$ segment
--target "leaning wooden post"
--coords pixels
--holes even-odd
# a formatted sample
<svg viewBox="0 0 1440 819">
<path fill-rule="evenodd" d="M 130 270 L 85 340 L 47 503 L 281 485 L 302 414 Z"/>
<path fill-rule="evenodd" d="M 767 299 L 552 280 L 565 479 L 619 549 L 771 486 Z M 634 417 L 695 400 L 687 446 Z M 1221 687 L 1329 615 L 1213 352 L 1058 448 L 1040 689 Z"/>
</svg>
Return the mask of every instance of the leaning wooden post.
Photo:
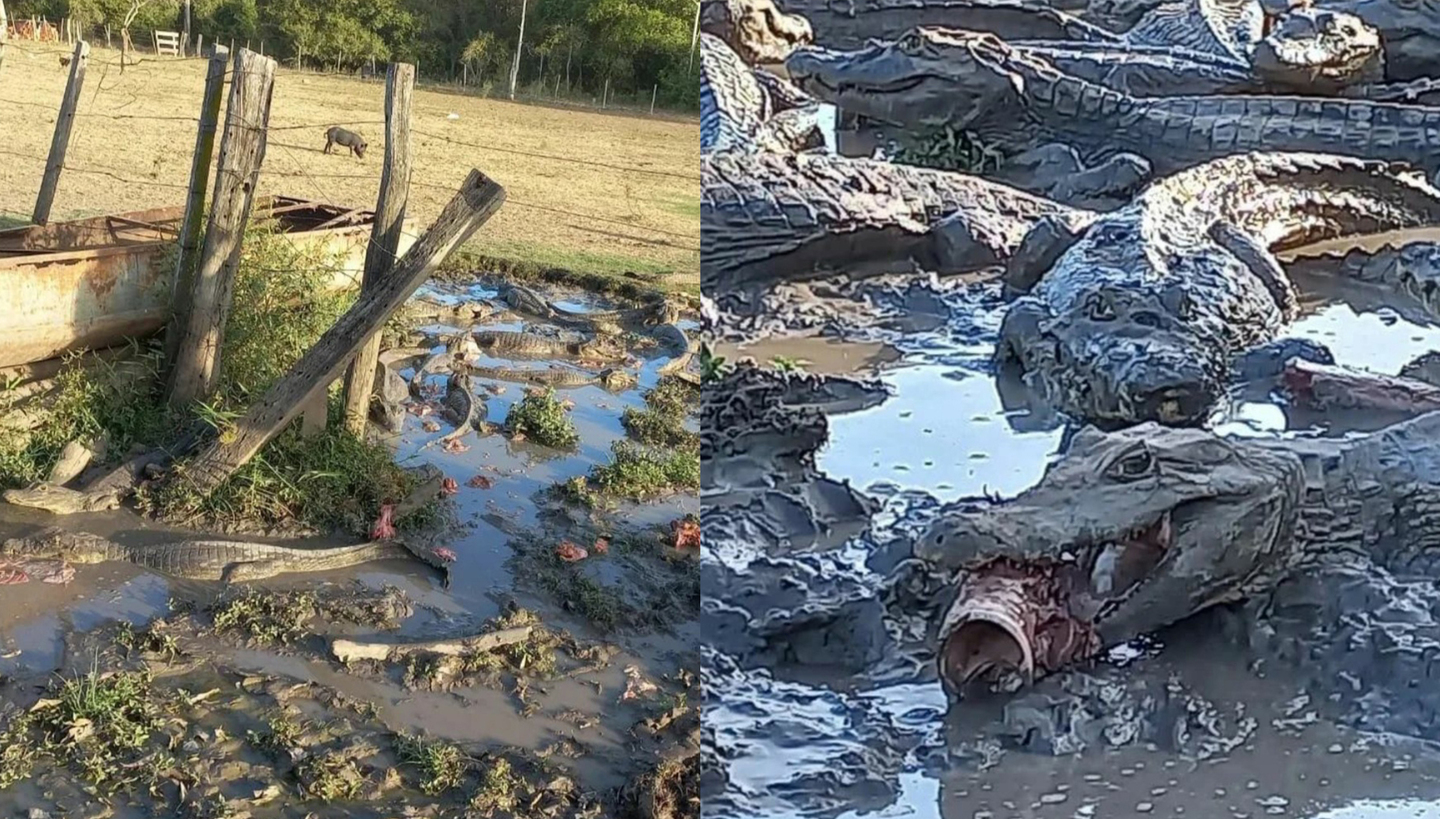
<svg viewBox="0 0 1440 819">
<path fill-rule="evenodd" d="M 232 436 L 211 442 L 185 469 L 182 477 L 203 495 L 212 491 L 252 457 L 266 443 L 295 418 L 312 394 L 337 378 L 358 347 L 367 338 L 380 330 L 388 319 L 434 271 L 454 249 L 465 241 L 501 207 L 505 198 L 504 188 L 474 169 L 434 223 L 376 288 L 363 292 L 357 301 L 275 385 L 236 422 Z"/>
<path fill-rule="evenodd" d="M 182 334 L 189 323 L 191 294 L 196 266 L 195 259 L 200 243 L 205 195 L 208 186 L 229 54 L 227 49 L 218 46 L 209 61 L 192 164 L 189 187 L 176 267 L 172 314 L 166 336 L 166 363 L 174 368 Z"/>
<path fill-rule="evenodd" d="M 656 99 L 658 92 L 658 84 L 655 84 L 652 89 L 652 99 L 650 107 L 650 114 L 653 115 L 655 110 Z"/>
<path fill-rule="evenodd" d="M 46 167 L 32 217 L 32 223 L 39 225 L 47 224 L 64 163 L 79 97 L 84 80 L 90 45 L 83 40 L 77 43 L 71 60 L 69 77 L 56 123 Z"/>
<path fill-rule="evenodd" d="M 415 67 L 409 64 L 391 63 L 387 74 L 386 89 L 386 137 L 383 169 L 370 242 L 367 247 L 362 284 L 362 294 L 373 290 L 391 274 L 397 256 L 407 207 L 411 172 L 411 101 L 415 79 Z M 363 436 L 366 427 L 370 397 L 380 344 L 380 335 L 376 333 L 367 338 L 358 350 L 345 379 L 344 405 L 346 427 L 357 436 Z"/>
<path fill-rule="evenodd" d="M 220 363 L 220 345 L 226 326 L 243 237 L 253 203 L 255 189 L 264 154 L 275 72 L 275 62 L 243 49 L 235 54 L 233 76 L 216 177 L 216 185 L 204 241 L 189 296 L 188 317 L 182 331 L 173 373 L 169 401 L 175 408 L 188 408 L 191 403 L 208 397 L 217 385 Z"/>
</svg>

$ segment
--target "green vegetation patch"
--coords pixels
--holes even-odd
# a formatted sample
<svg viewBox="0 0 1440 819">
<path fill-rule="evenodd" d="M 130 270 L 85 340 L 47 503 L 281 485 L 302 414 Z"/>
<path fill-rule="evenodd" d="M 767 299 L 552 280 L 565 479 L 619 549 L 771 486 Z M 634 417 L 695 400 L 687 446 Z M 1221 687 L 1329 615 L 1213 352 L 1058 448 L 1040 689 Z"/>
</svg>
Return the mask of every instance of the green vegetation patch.
<svg viewBox="0 0 1440 819">
<path fill-rule="evenodd" d="M 451 742 L 412 735 L 402 734 L 396 738 L 401 763 L 416 770 L 419 778 L 418 787 L 425 795 L 436 796 L 461 787 L 472 760 L 459 746 Z"/>
<path fill-rule="evenodd" d="M 540 390 L 532 389 L 527 391 L 523 398 L 512 406 L 506 419 L 505 426 L 510 433 L 524 435 L 526 439 L 544 446 L 560 449 L 571 449 L 578 444 L 580 436 L 566 409 L 557 398 L 553 389 Z"/>
<path fill-rule="evenodd" d="M 627 408 L 621 418 L 622 424 L 629 435 L 642 443 L 657 447 L 695 449 L 698 445 L 698 435 L 684 427 L 685 420 L 699 399 L 699 388 L 678 378 L 666 378 L 645 394 L 646 409 Z"/>
<path fill-rule="evenodd" d="M 315 635 L 312 622 L 360 624 L 373 628 L 393 628 L 413 611 L 408 598 L 399 588 L 318 591 L 300 590 L 280 592 L 244 587 L 238 591 L 223 596 L 208 608 L 214 632 L 232 636 L 264 646 L 284 646 L 298 643 Z"/>
<path fill-rule="evenodd" d="M 166 716 L 148 675 L 142 672 L 102 673 L 93 668 L 88 674 L 55 681 L 40 702 L 27 712 L 17 717 L 0 737 L 0 791 L 29 777 L 37 762 L 44 761 L 67 767 L 85 781 L 103 791 L 111 792 L 139 782 L 155 780 L 167 764 L 162 743 L 152 741 L 162 727 Z"/>
<path fill-rule="evenodd" d="M 562 500 L 593 508 L 606 506 L 617 500 L 645 502 L 661 498 L 679 491 L 698 490 L 700 486 L 700 460 L 698 446 L 672 450 L 640 445 L 627 440 L 620 440 L 611 445 L 611 463 L 594 466 L 587 476 L 580 476 L 558 484 L 551 491 Z"/>
</svg>

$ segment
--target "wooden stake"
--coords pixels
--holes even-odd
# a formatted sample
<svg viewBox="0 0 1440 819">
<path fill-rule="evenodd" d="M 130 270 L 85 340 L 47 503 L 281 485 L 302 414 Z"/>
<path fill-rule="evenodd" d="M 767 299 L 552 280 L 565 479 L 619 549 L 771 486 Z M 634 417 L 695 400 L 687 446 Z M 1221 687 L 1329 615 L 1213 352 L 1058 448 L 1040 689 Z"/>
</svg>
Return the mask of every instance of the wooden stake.
<svg viewBox="0 0 1440 819">
<path fill-rule="evenodd" d="M 500 208 L 506 196 L 503 188 L 477 170 L 473 169 L 455 196 L 422 238 L 418 241 L 380 285 L 362 294 L 349 311 L 235 424 L 235 434 L 225 441 L 212 441 L 185 469 L 185 477 L 202 495 L 211 492 L 239 468 L 296 416 L 310 395 L 335 379 L 366 337 L 379 331 L 388 319 L 456 248 L 465 241 Z"/>
<path fill-rule="evenodd" d="M 219 376 L 220 344 L 225 330 L 243 236 L 253 204 L 254 193 L 264 154 L 276 63 L 244 49 L 234 56 L 234 69 L 214 193 L 204 244 L 189 295 L 189 308 L 172 374 L 170 405 L 187 409 L 193 402 L 207 398 L 213 392 Z"/>
<path fill-rule="evenodd" d="M 604 89 L 602 93 L 602 109 L 607 108 L 608 98 L 609 77 L 607 77 L 604 82 Z"/>
<path fill-rule="evenodd" d="M 208 187 L 229 51 L 218 46 L 209 61 L 192 164 L 189 187 L 176 267 L 172 316 L 167 328 L 165 361 L 171 369 L 175 366 L 181 338 L 189 324 L 190 302 L 196 266 L 195 259 L 200 243 L 205 195 Z"/>
<path fill-rule="evenodd" d="M 655 110 L 656 99 L 658 92 L 658 83 L 652 89 L 652 101 L 650 107 L 650 114 L 653 115 Z"/>
<path fill-rule="evenodd" d="M 69 77 L 57 118 L 48 160 L 32 217 L 33 223 L 39 225 L 47 224 L 63 167 L 79 98 L 85 75 L 90 45 L 83 40 L 77 43 L 71 59 Z"/>
<path fill-rule="evenodd" d="M 383 170 L 370 243 L 367 247 L 362 284 L 362 294 L 374 290 L 392 271 L 398 251 L 408 199 L 411 171 L 411 102 L 415 79 L 414 65 L 393 62 L 389 67 L 386 84 L 386 136 Z M 376 364 L 381 336 L 375 332 L 361 344 L 347 374 L 344 393 L 345 425 L 354 435 L 364 436 Z"/>
<path fill-rule="evenodd" d="M 3 70 L 6 43 L 8 39 L 8 18 L 5 9 L 4 0 L 0 0 L 0 70 Z"/>
</svg>

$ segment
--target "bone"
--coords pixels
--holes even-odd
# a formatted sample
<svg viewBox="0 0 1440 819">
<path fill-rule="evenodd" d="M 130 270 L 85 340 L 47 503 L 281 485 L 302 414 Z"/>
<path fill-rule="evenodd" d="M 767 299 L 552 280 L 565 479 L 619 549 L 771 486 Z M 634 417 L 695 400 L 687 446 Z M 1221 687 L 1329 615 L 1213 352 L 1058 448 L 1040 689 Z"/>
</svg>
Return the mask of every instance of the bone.
<svg viewBox="0 0 1440 819">
<path fill-rule="evenodd" d="M 1035 677 L 1034 629 L 1035 617 L 1033 606 L 1027 598 L 1024 579 L 989 575 L 968 577 L 945 617 L 940 632 L 939 672 L 944 683 L 956 692 L 990 671 L 1003 671 L 1007 667 L 1022 674 L 1028 683 Z"/>
</svg>

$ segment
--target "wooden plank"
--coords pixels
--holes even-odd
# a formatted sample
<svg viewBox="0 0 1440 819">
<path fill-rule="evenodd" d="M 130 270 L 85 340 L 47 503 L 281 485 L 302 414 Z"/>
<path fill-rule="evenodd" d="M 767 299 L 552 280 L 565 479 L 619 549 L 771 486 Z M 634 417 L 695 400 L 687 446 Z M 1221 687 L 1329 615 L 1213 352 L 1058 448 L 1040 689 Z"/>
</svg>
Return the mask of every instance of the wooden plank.
<svg viewBox="0 0 1440 819">
<path fill-rule="evenodd" d="M 84 80 L 89 51 L 89 44 L 82 40 L 76 44 L 71 60 L 69 76 L 56 123 L 46 167 L 31 222 L 40 225 L 47 225 L 64 162 L 77 106 Z"/>
<path fill-rule="evenodd" d="M 192 292 L 196 267 L 195 259 L 200 245 L 204 202 L 209 180 L 229 53 L 227 49 L 217 46 L 208 64 L 191 172 L 183 223 L 180 232 L 180 243 L 176 266 L 172 316 L 167 328 L 165 358 L 167 368 L 174 368 L 181 339 L 189 323 Z"/>
<path fill-rule="evenodd" d="M 351 225 L 360 220 L 363 214 L 367 213 L 366 209 L 362 208 L 356 208 L 341 213 L 330 219 L 311 229 L 318 231 L 338 227 L 347 226 Z"/>
<path fill-rule="evenodd" d="M 214 440 L 189 464 L 182 479 L 189 481 L 201 493 L 208 494 L 244 464 L 300 412 L 309 397 L 336 379 L 366 338 L 378 332 L 389 318 L 458 246 L 464 242 L 501 207 L 505 198 L 504 188 L 474 169 L 428 231 L 375 287 L 366 290 L 348 312 L 235 424 L 235 434 L 225 441 Z"/>
<path fill-rule="evenodd" d="M 235 53 L 233 77 L 214 191 L 204 243 L 189 294 L 189 311 L 177 349 L 169 399 L 173 407 L 188 409 L 192 403 L 210 397 L 218 380 L 221 355 L 220 345 L 227 323 L 235 272 L 240 259 L 243 236 L 253 204 L 254 194 L 264 154 L 276 66 L 274 61 L 245 50 Z"/>
<path fill-rule="evenodd" d="M 375 289 L 391 274 L 400 243 L 408 200 L 411 171 L 411 102 L 416 75 L 414 65 L 392 62 L 387 73 L 386 90 L 386 139 L 382 177 L 362 279 L 362 295 Z M 345 379 L 344 402 L 346 428 L 361 437 L 365 432 L 376 363 L 379 351 L 380 337 L 376 331 L 361 343 Z"/>
</svg>

